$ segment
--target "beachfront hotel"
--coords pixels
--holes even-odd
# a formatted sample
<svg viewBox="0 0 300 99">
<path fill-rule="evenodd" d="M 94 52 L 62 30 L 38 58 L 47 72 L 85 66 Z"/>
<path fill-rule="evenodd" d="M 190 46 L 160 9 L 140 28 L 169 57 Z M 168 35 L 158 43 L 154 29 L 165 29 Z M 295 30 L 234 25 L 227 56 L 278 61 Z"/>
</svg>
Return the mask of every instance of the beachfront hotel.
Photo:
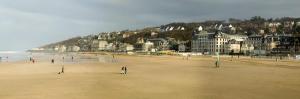
<svg viewBox="0 0 300 99">
<path fill-rule="evenodd" d="M 206 31 L 201 31 L 196 34 L 195 35 L 192 40 L 192 52 L 199 52 L 209 54 L 215 54 L 219 50 L 221 54 L 225 54 L 225 53 L 230 51 L 233 50 L 237 50 L 233 48 L 239 48 L 234 46 L 231 47 L 226 44 L 231 44 L 227 42 L 231 40 L 239 41 L 243 41 L 247 39 L 247 36 L 241 35 L 232 35 L 228 34 L 218 31 L 214 33 L 209 33 Z"/>
</svg>

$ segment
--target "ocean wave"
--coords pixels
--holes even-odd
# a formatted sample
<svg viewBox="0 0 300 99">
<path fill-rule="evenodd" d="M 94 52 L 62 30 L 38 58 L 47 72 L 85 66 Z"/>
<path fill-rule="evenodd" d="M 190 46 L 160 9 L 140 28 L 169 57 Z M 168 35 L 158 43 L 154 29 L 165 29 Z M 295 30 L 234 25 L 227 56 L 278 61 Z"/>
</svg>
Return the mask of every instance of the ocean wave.
<svg viewBox="0 0 300 99">
<path fill-rule="evenodd" d="M 19 51 L 0 51 L 0 54 L 12 54 L 21 53 Z"/>
</svg>

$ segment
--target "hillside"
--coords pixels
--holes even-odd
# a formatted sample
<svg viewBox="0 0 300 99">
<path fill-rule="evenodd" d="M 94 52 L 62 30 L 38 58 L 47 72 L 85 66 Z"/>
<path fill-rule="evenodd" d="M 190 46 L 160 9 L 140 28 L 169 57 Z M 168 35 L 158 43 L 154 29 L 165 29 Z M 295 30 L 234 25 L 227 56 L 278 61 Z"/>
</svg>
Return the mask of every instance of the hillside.
<svg viewBox="0 0 300 99">
<path fill-rule="evenodd" d="M 253 18 L 243 20 L 231 18 L 227 21 L 223 20 L 210 20 L 202 22 L 194 22 L 188 23 L 180 22 L 172 23 L 155 27 L 149 27 L 141 29 L 135 30 L 126 30 L 115 32 L 102 32 L 98 34 L 94 34 L 82 37 L 77 37 L 62 41 L 46 45 L 40 48 L 52 48 L 57 45 L 74 46 L 72 45 L 81 46 L 85 46 L 91 48 L 93 40 L 99 39 L 108 41 L 108 43 L 128 43 L 134 45 L 141 38 L 145 40 L 155 38 L 163 38 L 167 40 L 179 41 L 190 42 L 192 38 L 193 33 L 197 31 L 200 27 L 204 30 L 210 32 L 215 32 L 217 28 L 221 27 L 221 31 L 226 33 L 233 34 L 241 34 L 245 35 L 260 34 L 283 34 L 281 33 L 287 34 L 300 35 L 300 18 L 295 18 L 287 17 L 272 19 L 273 18 L 267 19 L 257 16 L 251 17 Z"/>
</svg>

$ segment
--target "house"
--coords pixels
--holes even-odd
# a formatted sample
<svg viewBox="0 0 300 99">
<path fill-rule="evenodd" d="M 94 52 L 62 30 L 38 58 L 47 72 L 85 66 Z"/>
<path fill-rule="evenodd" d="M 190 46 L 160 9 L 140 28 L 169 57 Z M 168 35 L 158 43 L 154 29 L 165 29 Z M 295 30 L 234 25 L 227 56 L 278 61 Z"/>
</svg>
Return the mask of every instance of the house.
<svg viewBox="0 0 300 99">
<path fill-rule="evenodd" d="M 245 40 L 245 44 L 248 44 L 253 46 L 254 52 L 251 54 L 258 55 L 262 55 L 279 54 L 289 54 L 293 51 L 290 51 L 295 48 L 294 45 L 295 44 L 296 44 L 294 40 L 298 39 L 290 34 L 284 34 L 276 35 L 278 34 L 273 34 L 271 35 L 250 35 L 246 41 Z"/>
<path fill-rule="evenodd" d="M 55 46 L 54 50 L 58 52 L 62 52 L 60 53 L 65 52 L 67 51 L 67 47 L 64 45 L 57 45 L 59 46 Z"/>
<path fill-rule="evenodd" d="M 154 46 L 154 49 L 155 47 L 158 51 L 167 50 L 169 49 L 169 42 L 166 40 L 162 38 L 156 38 L 152 39 L 147 39 L 147 41 L 152 42 L 153 42 Z"/>
<path fill-rule="evenodd" d="M 200 25 L 197 30 L 200 31 L 204 30 L 203 29 L 202 25 L 201 27 Z"/>
<path fill-rule="evenodd" d="M 278 22 L 272 22 L 268 24 L 269 32 L 273 33 L 277 32 L 277 28 L 282 24 Z"/>
<path fill-rule="evenodd" d="M 127 32 L 125 33 L 123 33 L 122 37 L 125 38 L 131 37 L 130 36 L 134 33 Z"/>
<path fill-rule="evenodd" d="M 120 45 L 119 50 L 123 52 L 133 51 L 134 50 L 134 46 L 130 44 L 124 43 Z"/>
<path fill-rule="evenodd" d="M 253 47 L 253 51 L 250 53 L 256 55 L 264 54 L 266 53 L 265 48 L 265 46 L 263 44 L 264 36 L 259 34 L 255 34 L 248 36 L 249 37 L 245 40 L 244 44 L 248 46 L 252 46 Z"/>
<path fill-rule="evenodd" d="M 231 40 L 230 40 L 225 44 L 227 45 L 226 54 L 243 54 L 248 55 L 252 53 L 253 53 L 254 49 L 253 45 L 251 44 L 246 44 L 244 40 L 240 41 L 233 39 Z"/>
<path fill-rule="evenodd" d="M 181 52 L 185 52 L 186 51 L 186 47 L 185 44 L 179 44 L 178 47 L 178 51 Z"/>
<path fill-rule="evenodd" d="M 151 32 L 151 37 L 155 37 L 159 34 L 155 32 Z"/>
<path fill-rule="evenodd" d="M 300 22 L 298 22 L 297 21 L 296 26 L 300 26 Z"/>
<path fill-rule="evenodd" d="M 228 54 L 232 54 L 241 53 L 241 47 L 243 42 L 242 41 L 238 41 L 234 39 L 230 40 L 226 43 L 226 52 L 224 53 Z"/>
<path fill-rule="evenodd" d="M 108 51 L 112 51 L 116 50 L 116 47 L 114 43 L 109 43 L 108 45 L 107 43 L 106 50 Z"/>
<path fill-rule="evenodd" d="M 91 47 L 91 50 L 94 51 L 103 51 L 107 49 L 106 46 L 107 48 L 108 42 L 104 40 L 93 40 Z"/>
<path fill-rule="evenodd" d="M 76 52 L 80 51 L 80 47 L 78 46 L 74 46 L 76 45 L 72 46 L 68 46 L 67 49 L 68 52 Z"/>
<path fill-rule="evenodd" d="M 136 43 L 139 44 L 143 44 L 144 42 L 144 38 L 138 38 Z"/>
<path fill-rule="evenodd" d="M 152 50 L 154 47 L 154 43 L 149 41 L 147 41 L 147 42 L 143 44 L 143 51 L 149 52 L 147 51 L 152 51 Z"/>
</svg>

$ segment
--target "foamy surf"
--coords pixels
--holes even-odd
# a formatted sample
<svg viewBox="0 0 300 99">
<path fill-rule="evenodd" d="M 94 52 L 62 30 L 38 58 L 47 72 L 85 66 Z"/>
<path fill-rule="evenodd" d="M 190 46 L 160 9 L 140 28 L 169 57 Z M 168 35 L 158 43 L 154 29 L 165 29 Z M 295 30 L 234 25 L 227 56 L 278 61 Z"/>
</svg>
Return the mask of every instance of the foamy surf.
<svg viewBox="0 0 300 99">
<path fill-rule="evenodd" d="M 21 53 L 19 51 L 0 51 L 0 54 L 12 54 Z"/>
</svg>

